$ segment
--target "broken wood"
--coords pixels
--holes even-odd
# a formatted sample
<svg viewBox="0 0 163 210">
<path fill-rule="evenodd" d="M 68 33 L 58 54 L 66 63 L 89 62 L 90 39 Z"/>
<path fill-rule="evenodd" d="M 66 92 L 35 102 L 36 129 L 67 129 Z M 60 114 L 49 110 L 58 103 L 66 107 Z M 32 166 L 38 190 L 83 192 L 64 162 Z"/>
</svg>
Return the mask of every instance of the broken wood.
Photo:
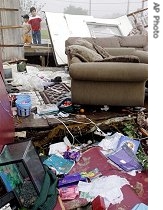
<svg viewBox="0 0 163 210">
<path fill-rule="evenodd" d="M 107 126 L 114 124 L 120 123 L 126 121 L 132 121 L 136 119 L 136 116 L 124 116 L 122 117 L 116 117 L 105 120 L 94 124 L 96 125 L 91 129 L 90 133 L 91 132 L 95 131 L 98 126 L 101 130 L 102 129 Z"/>
<path fill-rule="evenodd" d="M 148 131 L 143 128 L 139 128 L 139 129 L 143 136 L 148 137 Z"/>
<path fill-rule="evenodd" d="M 85 121 L 81 122 L 81 118 L 80 121 L 80 123 L 73 123 L 70 121 L 68 125 L 66 122 L 66 126 L 65 124 L 60 124 L 53 128 L 45 138 L 41 140 L 38 140 L 34 141 L 34 145 L 39 148 L 43 148 L 45 144 L 46 145 L 50 144 L 53 140 L 62 138 L 66 135 L 72 134 L 70 135 L 73 136 L 80 136 L 80 138 L 83 134 L 83 136 L 93 132 L 99 127 L 101 130 L 105 130 L 109 129 L 110 125 L 111 127 L 115 124 L 120 123 L 126 121 L 132 121 L 137 118 L 134 116 L 126 116 L 122 117 L 118 117 L 112 118 L 105 120 L 101 120 L 97 122 L 93 122 L 91 119 L 87 118 L 85 118 Z"/>
</svg>

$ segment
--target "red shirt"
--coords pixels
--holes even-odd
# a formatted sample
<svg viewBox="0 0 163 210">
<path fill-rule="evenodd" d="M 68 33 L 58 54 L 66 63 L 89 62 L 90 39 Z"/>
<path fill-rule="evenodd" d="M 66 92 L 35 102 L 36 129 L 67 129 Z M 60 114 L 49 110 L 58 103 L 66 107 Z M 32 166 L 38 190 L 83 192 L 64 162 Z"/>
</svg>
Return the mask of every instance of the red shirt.
<svg viewBox="0 0 163 210">
<path fill-rule="evenodd" d="M 41 16 L 40 18 L 37 14 L 35 17 L 30 17 L 28 23 L 31 24 L 32 31 L 39 31 L 41 27 L 41 20 L 42 22 Z"/>
</svg>

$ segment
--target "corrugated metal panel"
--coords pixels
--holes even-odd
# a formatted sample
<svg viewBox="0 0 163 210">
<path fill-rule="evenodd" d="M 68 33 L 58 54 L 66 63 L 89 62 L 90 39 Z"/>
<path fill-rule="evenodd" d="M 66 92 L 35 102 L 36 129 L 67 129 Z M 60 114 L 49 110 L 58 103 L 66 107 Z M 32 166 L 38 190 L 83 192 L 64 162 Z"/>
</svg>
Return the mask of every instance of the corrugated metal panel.
<svg viewBox="0 0 163 210">
<path fill-rule="evenodd" d="M 19 0 L 0 0 L 0 45 L 2 53 L 2 61 L 9 61 L 17 59 L 23 59 L 24 57 L 24 50 L 22 38 L 21 18 L 20 11 L 19 12 L 20 5 Z"/>
</svg>

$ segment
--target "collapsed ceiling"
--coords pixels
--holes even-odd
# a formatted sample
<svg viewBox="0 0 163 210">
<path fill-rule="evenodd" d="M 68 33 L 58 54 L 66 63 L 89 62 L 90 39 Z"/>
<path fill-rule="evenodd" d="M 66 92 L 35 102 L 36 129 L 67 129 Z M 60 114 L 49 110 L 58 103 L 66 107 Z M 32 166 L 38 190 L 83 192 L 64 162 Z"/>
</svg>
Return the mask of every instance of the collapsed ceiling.
<svg viewBox="0 0 163 210">
<path fill-rule="evenodd" d="M 110 19 L 94 18 L 93 16 L 77 15 L 72 15 L 61 13 L 59 13 L 45 12 L 47 24 L 52 44 L 55 59 L 58 66 L 61 65 L 66 65 L 67 63 L 67 57 L 65 53 L 65 40 L 69 37 L 97 37 L 120 36 L 124 36 L 128 34 L 131 30 L 132 29 L 132 25 L 130 21 L 126 15 L 114 19 Z"/>
</svg>

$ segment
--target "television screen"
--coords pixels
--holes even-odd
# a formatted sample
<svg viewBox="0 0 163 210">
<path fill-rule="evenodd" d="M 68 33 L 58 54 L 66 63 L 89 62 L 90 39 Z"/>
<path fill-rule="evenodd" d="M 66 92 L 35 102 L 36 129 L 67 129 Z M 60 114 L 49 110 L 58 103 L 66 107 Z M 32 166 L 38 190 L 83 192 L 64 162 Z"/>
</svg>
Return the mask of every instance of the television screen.
<svg viewBox="0 0 163 210">
<path fill-rule="evenodd" d="M 12 81 L 13 80 L 12 69 L 13 68 L 4 68 L 4 77 L 6 81 Z"/>
</svg>

